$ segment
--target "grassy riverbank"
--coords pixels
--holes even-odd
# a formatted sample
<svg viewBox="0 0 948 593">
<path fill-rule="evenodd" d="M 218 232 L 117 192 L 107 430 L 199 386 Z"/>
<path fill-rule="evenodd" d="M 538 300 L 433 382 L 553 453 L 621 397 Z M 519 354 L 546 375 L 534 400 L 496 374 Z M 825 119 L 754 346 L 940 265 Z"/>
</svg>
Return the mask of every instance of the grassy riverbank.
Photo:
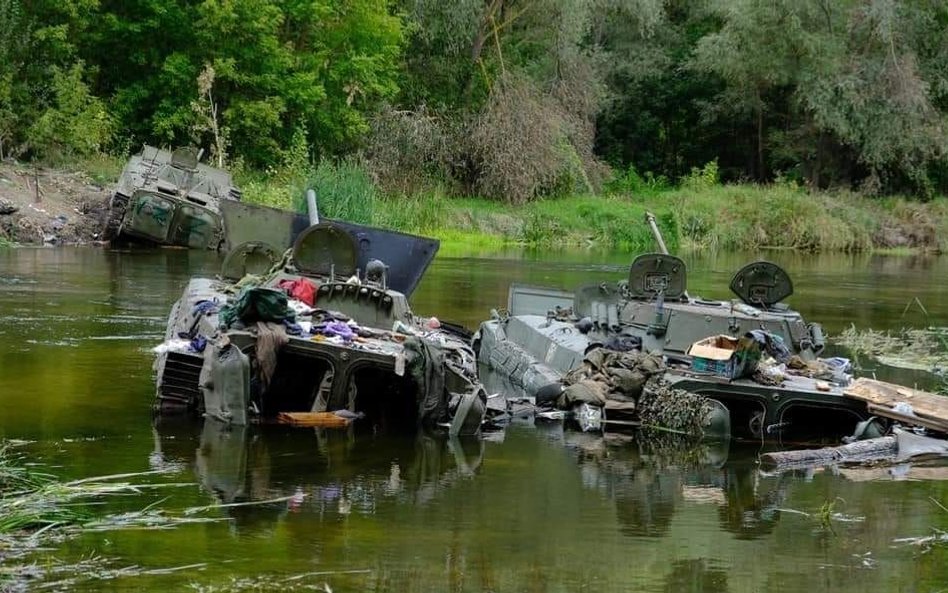
<svg viewBox="0 0 948 593">
<path fill-rule="evenodd" d="M 948 248 L 948 199 L 942 197 L 925 203 L 902 197 L 871 198 L 848 192 L 811 192 L 792 184 L 754 185 L 749 184 L 719 185 L 715 175 L 697 171 L 679 187 L 644 182 L 611 184 L 603 194 L 542 199 L 519 207 L 477 198 L 454 198 L 438 188 L 410 195 L 383 195 L 360 168 L 346 164 L 337 166 L 323 165 L 305 175 L 242 176 L 246 200 L 286 208 L 302 209 L 301 193 L 306 186 L 316 188 L 324 215 L 375 224 L 403 231 L 433 235 L 446 243 L 490 247 L 513 243 L 541 247 L 595 247 L 640 250 L 653 248 L 653 240 L 644 221 L 645 211 L 655 212 L 670 249 L 755 249 L 766 248 L 816 251 L 917 250 L 940 251 Z"/>
<path fill-rule="evenodd" d="M 653 248 L 653 240 L 644 221 L 645 211 L 655 212 L 670 249 L 788 249 L 808 251 L 858 251 L 877 250 L 908 251 L 942 251 L 948 248 L 948 197 L 923 202 L 904 197 L 871 198 L 845 191 L 813 192 L 787 182 L 769 185 L 719 184 L 713 163 L 685 178 L 678 187 L 629 173 L 608 183 L 601 194 L 541 199 L 518 207 L 487 199 L 454 197 L 455 192 L 436 187 L 409 194 L 384 194 L 360 166 L 346 163 L 314 167 L 298 164 L 265 173 L 237 169 L 234 175 L 248 202 L 301 210 L 303 189 L 311 186 L 318 191 L 321 214 L 441 238 L 444 250 L 497 249 L 512 244 L 540 247 L 587 247 L 636 251 Z M 51 169 L 78 172 L 90 183 L 110 187 L 120 172 L 125 159 L 104 156 L 75 163 L 58 163 Z"/>
</svg>

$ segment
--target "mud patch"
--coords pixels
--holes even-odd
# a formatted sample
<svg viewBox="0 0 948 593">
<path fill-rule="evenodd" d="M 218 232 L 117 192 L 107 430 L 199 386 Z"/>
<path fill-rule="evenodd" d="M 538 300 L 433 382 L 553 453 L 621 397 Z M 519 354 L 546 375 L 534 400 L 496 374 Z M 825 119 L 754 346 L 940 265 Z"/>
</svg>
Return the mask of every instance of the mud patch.
<svg viewBox="0 0 948 593">
<path fill-rule="evenodd" d="M 0 243 L 7 242 L 25 244 L 79 244 L 100 241 L 108 205 L 109 191 L 83 173 L 40 168 L 18 163 L 5 162 L 0 164 Z"/>
</svg>

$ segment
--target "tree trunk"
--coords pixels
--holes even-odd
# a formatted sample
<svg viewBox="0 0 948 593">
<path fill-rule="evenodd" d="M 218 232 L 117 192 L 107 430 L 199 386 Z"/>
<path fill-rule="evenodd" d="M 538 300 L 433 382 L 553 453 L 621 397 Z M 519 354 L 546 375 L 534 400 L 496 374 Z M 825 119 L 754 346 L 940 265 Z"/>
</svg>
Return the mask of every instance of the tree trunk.
<svg viewBox="0 0 948 593">
<path fill-rule="evenodd" d="M 492 20 L 495 14 L 502 11 L 504 6 L 504 0 L 488 0 L 485 6 L 485 10 L 480 21 L 480 24 L 471 47 L 471 67 L 468 72 L 464 87 L 464 94 L 468 99 L 473 89 L 473 83 L 487 38 L 492 32 L 494 27 Z"/>
<path fill-rule="evenodd" d="M 867 461 L 891 458 L 897 454 L 898 448 L 895 436 L 888 436 L 851 443 L 835 447 L 829 447 L 818 449 L 772 452 L 761 455 L 761 464 L 779 469 L 801 468 L 831 463 L 846 462 Z"/>
<path fill-rule="evenodd" d="M 763 181 L 765 177 L 763 151 L 763 104 L 760 93 L 759 87 L 756 92 L 757 98 L 757 176 L 759 181 Z"/>
</svg>

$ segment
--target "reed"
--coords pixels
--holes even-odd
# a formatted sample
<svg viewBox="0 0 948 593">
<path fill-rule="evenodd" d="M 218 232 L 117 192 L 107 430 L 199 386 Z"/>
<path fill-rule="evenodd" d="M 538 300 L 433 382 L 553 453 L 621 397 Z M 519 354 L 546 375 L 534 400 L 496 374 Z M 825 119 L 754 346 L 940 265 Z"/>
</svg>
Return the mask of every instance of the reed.
<svg viewBox="0 0 948 593">
<path fill-rule="evenodd" d="M 791 183 L 721 185 L 713 168 L 700 169 L 674 188 L 665 181 L 631 182 L 624 178 L 604 186 L 604 193 L 544 198 L 518 205 L 475 197 L 458 197 L 439 186 L 387 195 L 380 191 L 362 165 L 352 160 L 286 167 L 267 173 L 239 174 L 246 201 L 302 211 L 304 189 L 316 189 L 322 215 L 375 225 L 405 232 L 426 234 L 461 245 L 491 236 L 496 242 L 541 247 L 595 247 L 641 251 L 655 248 L 643 215 L 648 210 L 656 214 L 670 249 L 730 250 L 787 249 L 806 251 L 928 250 L 937 251 L 948 249 L 948 200 L 940 197 L 925 203 L 905 197 L 871 198 L 845 191 L 812 191 Z"/>
</svg>

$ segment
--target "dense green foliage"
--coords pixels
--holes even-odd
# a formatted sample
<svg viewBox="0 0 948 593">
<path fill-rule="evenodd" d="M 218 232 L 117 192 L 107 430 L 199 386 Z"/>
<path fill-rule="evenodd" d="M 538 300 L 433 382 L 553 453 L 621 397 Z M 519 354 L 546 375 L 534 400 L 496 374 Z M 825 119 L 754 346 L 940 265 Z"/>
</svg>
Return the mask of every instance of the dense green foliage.
<svg viewBox="0 0 948 593">
<path fill-rule="evenodd" d="M 65 2 L 26 2 L 19 0 L 0 0 L 0 52 L 7 51 L 0 74 L 8 89 L 0 85 L 0 114 L 12 111 L 15 121 L 7 125 L 6 144 L 14 151 L 44 152 L 55 143 L 82 155 L 97 149 L 107 139 L 117 148 L 145 141 L 174 144 L 198 142 L 220 157 L 239 156 L 255 166 L 277 163 L 296 132 L 302 130 L 316 154 L 349 152 L 368 129 L 367 115 L 380 99 L 395 97 L 404 36 L 402 19 L 391 13 L 385 0 L 208 0 L 201 2 L 166 0 L 69 0 Z M 40 129 L 26 124 L 45 115 Z"/>
<path fill-rule="evenodd" d="M 301 146 L 304 162 L 342 157 L 359 160 L 383 191 L 415 192 L 439 186 L 452 194 L 481 195 L 516 203 L 549 196 L 597 192 L 604 183 L 673 183 L 713 161 L 723 180 L 790 181 L 813 187 L 841 187 L 873 194 L 900 191 L 928 197 L 948 190 L 948 5 L 941 0 L 705 0 L 197 0 L 0 0 L 0 156 L 85 155 L 105 150 L 122 153 L 143 143 L 200 143 L 217 162 L 259 170 L 298 161 Z"/>
</svg>

